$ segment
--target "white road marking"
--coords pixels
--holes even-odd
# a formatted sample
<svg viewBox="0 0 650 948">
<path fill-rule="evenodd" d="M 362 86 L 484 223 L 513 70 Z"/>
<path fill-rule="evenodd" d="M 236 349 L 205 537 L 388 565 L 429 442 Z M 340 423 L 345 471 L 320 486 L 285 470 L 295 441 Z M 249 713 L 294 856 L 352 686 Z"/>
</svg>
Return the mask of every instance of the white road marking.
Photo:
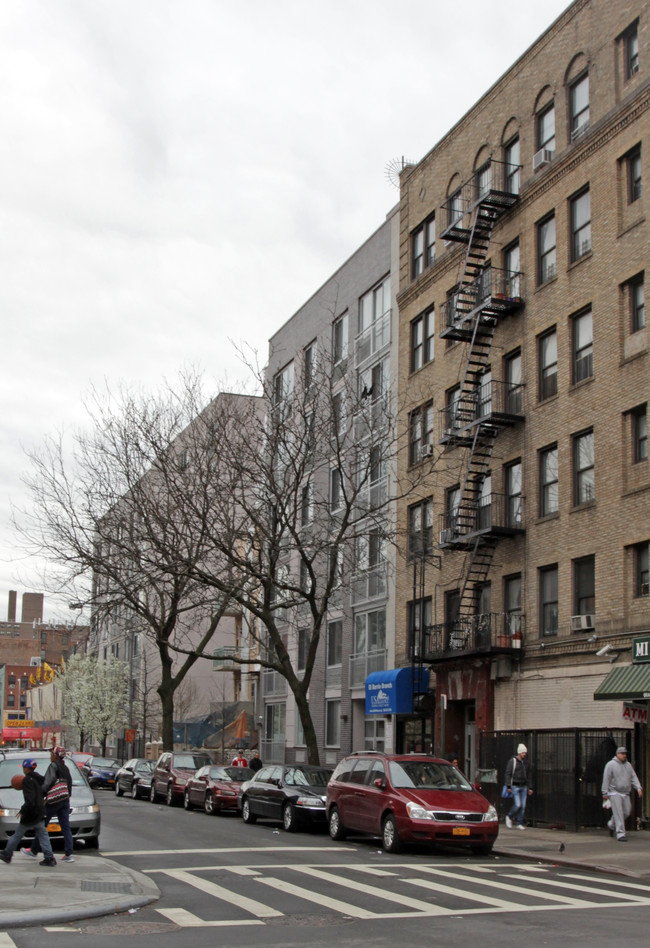
<svg viewBox="0 0 650 948">
<path fill-rule="evenodd" d="M 555 879 L 547 877 L 536 880 L 538 884 L 549 886 L 553 886 L 570 889 L 575 891 L 603 896 L 607 896 L 607 892 L 602 887 L 579 885 L 575 883 L 565 881 L 565 876 L 561 879 Z M 650 893 L 647 889 L 645 896 L 635 895 L 631 893 L 627 895 L 627 898 L 634 902 L 640 902 L 647 905 L 650 901 Z M 507 873 L 503 875 L 506 878 L 516 878 L 515 875 Z M 535 893 L 536 895 L 541 893 Z"/>
<path fill-rule="evenodd" d="M 317 869 L 313 867 L 300 867 L 298 871 L 319 880 L 333 883 L 374 897 L 384 902 L 396 903 L 405 908 L 410 908 L 418 912 L 439 914 L 439 908 L 421 900 L 412 899 L 405 895 L 390 892 L 385 889 L 365 884 L 356 880 L 349 880 L 330 872 Z"/>
<path fill-rule="evenodd" d="M 286 894 L 292 895 L 338 912 L 343 915 L 359 919 L 366 919 L 377 918 L 376 913 L 346 902 L 328 897 L 311 891 L 283 880 L 271 878 L 259 878 L 257 881 Z"/>
<path fill-rule="evenodd" d="M 232 874 L 242 876 L 256 876 L 260 875 L 260 871 L 249 867 L 237 866 L 228 866 L 226 867 L 220 867 Z"/>
<path fill-rule="evenodd" d="M 165 870 L 165 874 L 179 881 L 184 882 L 192 887 L 236 906 L 252 915 L 262 918 L 282 917 L 283 913 L 255 900 L 244 897 L 240 893 L 234 892 L 184 870 Z"/>
<path fill-rule="evenodd" d="M 296 846 L 276 846 L 269 844 L 268 846 L 258 847 L 203 848 L 179 849 L 166 849 L 127 851 L 115 851 L 103 850 L 101 855 L 108 858 L 119 856 L 151 856 L 174 855 L 219 854 L 240 853 L 317 852 L 332 852 L 331 847 L 325 846 L 300 847 Z"/>
<path fill-rule="evenodd" d="M 385 877 L 394 877 L 398 875 L 398 873 L 368 866 L 349 866 L 348 869 L 359 871 L 372 876 Z"/>
<path fill-rule="evenodd" d="M 266 924 L 261 920 L 256 919 L 236 920 L 218 920 L 206 921 L 182 908 L 159 909 L 159 907 L 156 911 L 181 928 L 196 927 L 258 926 Z"/>
<path fill-rule="evenodd" d="M 451 871 L 447 869 L 436 869 L 432 867 L 420 866 L 418 870 L 428 875 L 443 876 L 447 881 L 456 879 L 460 882 L 471 883 L 473 879 L 465 873 Z M 554 895 L 550 893 L 536 892 L 532 893 L 535 897 L 578 907 L 592 907 L 594 903 L 586 900 L 576 899 L 566 896 Z M 489 879 L 481 879 L 479 884 L 484 887 L 494 888 L 508 891 L 511 895 L 516 892 L 521 893 L 522 897 L 531 896 L 530 892 L 526 889 Z M 529 910 L 533 910 L 537 907 L 528 905 Z"/>
<path fill-rule="evenodd" d="M 16 944 L 7 932 L 0 932 L 0 948 L 16 948 Z"/>
<path fill-rule="evenodd" d="M 645 892 L 650 898 L 650 885 L 639 884 L 622 880 L 616 880 L 608 878 L 606 881 L 606 885 L 610 887 L 621 887 L 627 889 L 639 890 Z M 594 877 L 576 873 L 565 873 L 562 878 L 572 878 L 592 882 Z"/>
</svg>

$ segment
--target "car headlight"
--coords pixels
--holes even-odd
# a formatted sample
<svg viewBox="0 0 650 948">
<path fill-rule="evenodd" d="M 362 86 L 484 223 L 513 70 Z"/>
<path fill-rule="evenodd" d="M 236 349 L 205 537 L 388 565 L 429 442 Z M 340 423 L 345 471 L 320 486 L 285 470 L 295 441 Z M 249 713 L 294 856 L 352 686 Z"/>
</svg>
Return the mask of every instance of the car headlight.
<svg viewBox="0 0 650 948">
<path fill-rule="evenodd" d="M 19 810 L 11 808 L 0 808 L 0 817 L 17 817 Z"/>
<path fill-rule="evenodd" d="M 408 815 L 411 819 L 433 819 L 433 813 L 430 811 L 420 805 L 413 802 L 407 802 L 406 807 Z"/>
<path fill-rule="evenodd" d="M 236 791 L 220 789 L 217 789 L 217 795 L 220 796 L 230 796 L 235 797 L 238 795 Z"/>
<path fill-rule="evenodd" d="M 325 804 L 321 797 L 315 796 L 299 796 L 295 802 L 297 806 L 311 807 L 312 808 L 317 807 L 321 807 Z"/>
<path fill-rule="evenodd" d="M 175 782 L 177 786 L 184 786 L 188 783 L 186 778 L 182 778 L 178 777 L 180 778 L 176 778 Z"/>
<path fill-rule="evenodd" d="M 99 813 L 99 806 L 96 804 L 86 806 L 78 806 L 72 808 L 72 812 L 77 814 L 88 813 Z"/>
<path fill-rule="evenodd" d="M 498 815 L 496 809 L 493 805 L 490 805 L 486 813 L 484 814 L 483 821 L 498 821 Z"/>
</svg>

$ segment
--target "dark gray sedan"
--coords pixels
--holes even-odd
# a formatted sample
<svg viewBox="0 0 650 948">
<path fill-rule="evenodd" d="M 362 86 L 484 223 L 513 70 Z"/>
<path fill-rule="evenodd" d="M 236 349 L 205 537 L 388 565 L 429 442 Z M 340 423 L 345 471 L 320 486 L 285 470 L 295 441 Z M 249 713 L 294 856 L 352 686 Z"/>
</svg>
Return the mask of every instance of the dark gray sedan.
<svg viewBox="0 0 650 948">
<path fill-rule="evenodd" d="M 155 765 L 155 761 L 142 758 L 134 758 L 126 761 L 124 765 L 116 771 L 114 788 L 116 796 L 121 796 L 126 793 L 134 799 L 141 797 L 149 798 L 153 770 Z"/>
</svg>

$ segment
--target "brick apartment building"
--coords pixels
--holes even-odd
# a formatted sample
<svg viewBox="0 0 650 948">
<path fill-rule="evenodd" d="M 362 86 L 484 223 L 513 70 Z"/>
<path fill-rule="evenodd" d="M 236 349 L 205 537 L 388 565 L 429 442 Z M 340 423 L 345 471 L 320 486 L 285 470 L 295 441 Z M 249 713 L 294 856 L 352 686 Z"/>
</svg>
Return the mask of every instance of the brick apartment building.
<svg viewBox="0 0 650 948">
<path fill-rule="evenodd" d="M 44 736 L 44 722 L 29 719 L 26 712 L 29 706 L 28 693 L 34 681 L 39 682 L 46 680 L 43 671 L 47 666 L 52 670 L 59 670 L 61 663 L 87 638 L 88 628 L 75 625 L 43 621 L 44 593 L 24 593 L 22 597 L 21 614 L 17 616 L 17 592 L 11 589 L 8 594 L 7 620 L 0 622 L 0 706 L 2 710 L 2 741 L 7 746 L 15 743 L 40 745 Z"/>
<path fill-rule="evenodd" d="M 647 172 L 650 90 L 650 3 L 576 0 L 422 159 L 401 175 L 399 292 L 399 390 L 406 398 L 409 447 L 400 474 L 435 457 L 429 489 L 401 504 L 397 519 L 409 536 L 409 563 L 397 567 L 396 663 L 419 662 L 435 670 L 435 711 L 420 716 L 417 737 L 426 746 L 457 754 L 466 773 L 475 774 L 481 733 L 622 726 L 621 702 L 594 702 L 594 692 L 614 666 L 630 663 L 633 638 L 650 629 L 648 558 L 650 535 L 650 465 L 647 446 L 647 409 L 650 396 L 650 337 L 644 310 L 644 281 L 650 246 L 643 178 Z"/>
</svg>

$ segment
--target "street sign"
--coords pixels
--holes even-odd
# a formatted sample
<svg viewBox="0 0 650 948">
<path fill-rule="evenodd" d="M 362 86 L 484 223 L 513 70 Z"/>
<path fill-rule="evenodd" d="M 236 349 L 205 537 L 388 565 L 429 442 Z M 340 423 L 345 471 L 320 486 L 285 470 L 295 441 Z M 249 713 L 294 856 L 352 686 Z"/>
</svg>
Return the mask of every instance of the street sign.
<svg viewBox="0 0 650 948">
<path fill-rule="evenodd" d="M 133 743 L 136 738 L 136 729 L 125 729 L 125 739 L 127 743 Z"/>
</svg>

